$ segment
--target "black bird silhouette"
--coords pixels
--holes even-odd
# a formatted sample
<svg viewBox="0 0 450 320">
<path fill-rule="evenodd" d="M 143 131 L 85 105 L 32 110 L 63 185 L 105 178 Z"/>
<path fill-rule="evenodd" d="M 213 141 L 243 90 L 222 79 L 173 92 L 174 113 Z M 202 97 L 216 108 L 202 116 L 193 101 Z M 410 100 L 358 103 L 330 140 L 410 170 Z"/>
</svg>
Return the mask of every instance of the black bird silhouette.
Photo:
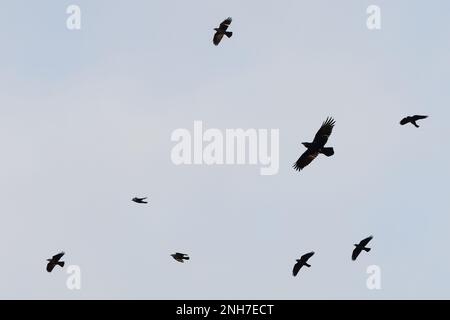
<svg viewBox="0 0 450 320">
<path fill-rule="evenodd" d="M 61 261 L 60 260 L 65 253 L 63 252 L 62 252 L 55 255 L 50 259 L 47 259 L 48 263 L 46 269 L 48 272 L 52 272 L 52 271 L 56 265 L 61 266 L 59 267 L 64 267 L 65 262 Z"/>
<path fill-rule="evenodd" d="M 220 28 L 215 28 L 213 29 L 217 32 L 214 34 L 213 41 L 214 45 L 218 46 L 222 39 L 224 35 L 231 39 L 233 32 L 226 31 L 230 25 L 232 21 L 232 19 L 233 18 L 229 17 L 221 23 L 219 27 Z"/>
<path fill-rule="evenodd" d="M 293 272 L 293 276 L 295 277 L 298 273 L 300 269 L 304 266 L 308 267 L 312 267 L 307 262 L 314 254 L 314 252 L 309 252 L 311 253 L 304 254 L 300 259 L 296 259 L 297 263 L 294 265 Z"/>
<path fill-rule="evenodd" d="M 171 255 L 175 260 L 179 262 L 184 263 L 184 260 L 188 260 L 190 259 L 187 254 L 180 253 L 176 252 L 178 253 L 172 254 Z"/>
<path fill-rule="evenodd" d="M 134 202 L 143 204 L 147 204 L 149 202 L 144 201 L 148 198 L 147 197 L 141 198 L 135 197 L 131 200 Z"/>
<path fill-rule="evenodd" d="M 295 170 L 299 171 L 311 163 L 319 154 L 323 154 L 329 157 L 334 155 L 334 149 L 331 147 L 325 147 L 325 143 L 326 144 L 335 124 L 335 120 L 331 117 L 328 117 L 323 123 L 321 127 L 316 134 L 312 143 L 304 142 L 302 143 L 307 149 L 296 162 L 293 166 Z"/>
<path fill-rule="evenodd" d="M 424 119 L 428 117 L 429 116 L 419 115 L 413 115 L 415 116 L 410 116 L 403 118 L 400 122 L 401 125 L 406 125 L 404 124 L 410 123 L 414 125 L 415 127 L 419 128 L 419 127 L 416 122 L 416 121 Z"/>
<path fill-rule="evenodd" d="M 355 248 L 352 253 L 352 259 L 353 261 L 356 260 L 362 250 L 368 252 L 372 249 L 365 246 L 373 239 L 373 236 L 369 236 L 363 240 L 358 244 L 354 244 Z"/>
</svg>

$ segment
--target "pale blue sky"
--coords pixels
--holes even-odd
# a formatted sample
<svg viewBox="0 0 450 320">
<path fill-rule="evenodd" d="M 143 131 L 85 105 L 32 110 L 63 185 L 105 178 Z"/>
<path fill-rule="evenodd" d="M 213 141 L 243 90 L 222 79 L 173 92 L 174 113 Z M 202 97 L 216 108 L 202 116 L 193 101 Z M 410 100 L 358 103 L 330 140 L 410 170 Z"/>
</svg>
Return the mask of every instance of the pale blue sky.
<svg viewBox="0 0 450 320">
<path fill-rule="evenodd" d="M 450 58 L 449 1 L 362 1 L 234 0 L 222 1 L 119 1 L 3 0 L 0 4 L 0 145 L 3 151 L 0 160 L 0 259 L 0 298 L 218 299 L 405 298 L 450 298 L 449 208 L 448 183 L 450 178 L 448 141 Z M 174 166 L 170 160 L 172 130 L 192 127 L 195 119 L 212 128 L 275 128 L 280 130 L 280 173 L 275 176 L 261 176 L 255 166 Z M 304 150 L 300 143 L 311 139 L 327 115 L 337 120 L 330 142 L 337 152 L 333 158 L 321 157 L 299 174 L 290 167 Z M 66 250 L 65 263 L 82 267 L 82 290 L 70 292 L 65 285 L 67 274 L 59 268 L 49 275 L 45 271 L 45 259 L 60 250 Z M 231 15 L 233 36 L 218 47 L 212 46 L 213 27 Z M 382 30 L 370 32 L 366 27 L 366 7 L 372 3 L 382 7 Z M 66 7 L 76 3 L 82 8 L 82 31 L 66 30 Z M 382 267 L 382 290 L 372 292 L 366 288 L 366 267 L 373 264 Z M 296 258 L 312 249 L 317 253 L 310 261 L 312 267 L 293 279 L 291 271 Z M 372 251 L 351 262 L 352 244 L 373 233 Z M 430 114 L 419 129 L 398 124 L 403 115 Z M 190 253 L 191 260 L 182 266 L 168 256 L 175 251 Z M 150 205 L 136 206 L 130 198 L 148 194 Z"/>
</svg>

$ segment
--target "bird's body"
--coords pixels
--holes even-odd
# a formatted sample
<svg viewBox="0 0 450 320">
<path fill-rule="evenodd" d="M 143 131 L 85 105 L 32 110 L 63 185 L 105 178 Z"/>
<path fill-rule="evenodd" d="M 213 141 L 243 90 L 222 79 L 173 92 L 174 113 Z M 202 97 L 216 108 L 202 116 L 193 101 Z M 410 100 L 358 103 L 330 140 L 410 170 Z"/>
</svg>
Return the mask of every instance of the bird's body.
<svg viewBox="0 0 450 320">
<path fill-rule="evenodd" d="M 319 154 L 323 154 L 329 157 L 334 155 L 334 149 L 330 147 L 325 147 L 329 137 L 331 134 L 335 124 L 335 120 L 329 116 L 323 123 L 321 127 L 316 134 L 314 138 L 313 142 L 304 142 L 302 143 L 307 149 L 296 162 L 293 166 L 295 170 L 299 171 L 311 163 Z"/>
<path fill-rule="evenodd" d="M 188 260 L 190 259 L 187 254 L 180 253 L 176 252 L 178 253 L 172 254 L 171 255 L 175 260 L 179 262 L 184 263 L 184 260 Z"/>
<path fill-rule="evenodd" d="M 415 116 L 410 116 L 403 118 L 400 122 L 401 125 L 405 125 L 405 124 L 409 123 L 413 124 L 416 128 L 420 128 L 419 127 L 417 123 L 418 120 L 426 119 L 429 116 L 421 115 L 413 115 Z"/>
<path fill-rule="evenodd" d="M 293 272 L 293 276 L 295 277 L 303 266 L 310 267 L 312 266 L 307 263 L 307 262 L 314 254 L 314 252 L 309 252 L 311 253 L 304 254 L 300 259 L 296 259 L 297 263 L 294 265 Z"/>
<path fill-rule="evenodd" d="M 132 201 L 138 203 L 142 204 L 146 204 L 149 202 L 144 201 L 148 198 L 147 197 L 141 198 L 136 197 L 132 199 Z"/>
<path fill-rule="evenodd" d="M 65 262 L 61 261 L 60 260 L 65 253 L 63 252 L 62 252 L 55 255 L 50 259 L 47 259 L 48 263 L 46 268 L 47 272 L 52 272 L 52 271 L 56 265 L 61 266 L 59 267 L 64 267 Z"/>
<path fill-rule="evenodd" d="M 232 21 L 232 19 L 233 18 L 229 17 L 222 22 L 218 28 L 214 28 L 215 32 L 216 31 L 214 35 L 213 40 L 214 45 L 218 46 L 222 39 L 224 35 L 229 38 L 231 38 L 233 34 L 233 32 L 231 32 L 227 31 L 227 30 L 230 25 Z"/>
<path fill-rule="evenodd" d="M 361 252 L 364 251 L 368 252 L 372 249 L 365 246 L 373 239 L 373 236 L 369 236 L 361 241 L 360 242 L 359 244 L 354 244 L 355 247 L 352 253 L 352 260 L 355 261 Z"/>
</svg>

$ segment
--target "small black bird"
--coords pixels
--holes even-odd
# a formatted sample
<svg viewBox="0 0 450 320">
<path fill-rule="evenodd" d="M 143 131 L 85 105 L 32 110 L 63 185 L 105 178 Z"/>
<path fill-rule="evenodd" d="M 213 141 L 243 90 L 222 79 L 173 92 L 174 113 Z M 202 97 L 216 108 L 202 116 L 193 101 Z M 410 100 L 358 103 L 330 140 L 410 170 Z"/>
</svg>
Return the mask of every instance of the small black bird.
<svg viewBox="0 0 450 320">
<path fill-rule="evenodd" d="M 401 125 L 406 125 L 404 124 L 410 123 L 414 125 L 415 127 L 419 128 L 419 127 L 416 122 L 416 121 L 424 119 L 428 117 L 429 116 L 419 115 L 413 115 L 415 116 L 410 116 L 403 118 L 400 122 Z"/>
<path fill-rule="evenodd" d="M 226 31 L 230 25 L 232 21 L 232 19 L 233 18 L 229 17 L 221 23 L 219 27 L 220 28 L 215 28 L 213 29 L 217 32 L 214 34 L 213 41 L 214 45 L 218 46 L 222 39 L 224 35 L 231 39 L 233 32 Z"/>
<path fill-rule="evenodd" d="M 304 266 L 308 267 L 312 267 L 307 262 L 314 254 L 314 252 L 309 252 L 311 253 L 304 254 L 300 259 L 296 259 L 297 263 L 294 265 L 293 272 L 293 276 L 295 277 L 298 273 L 300 269 Z"/>
<path fill-rule="evenodd" d="M 131 200 L 134 202 L 142 204 L 146 204 L 149 202 L 144 201 L 148 198 L 147 197 L 141 198 L 135 197 Z"/>
<path fill-rule="evenodd" d="M 52 271 L 56 265 L 59 265 L 60 267 L 64 267 L 65 262 L 61 261 L 60 260 L 65 253 L 63 252 L 62 252 L 55 255 L 50 259 L 47 259 L 48 263 L 46 269 L 48 272 L 52 272 Z"/>
<path fill-rule="evenodd" d="M 296 162 L 293 166 L 295 170 L 299 171 L 311 163 L 319 154 L 323 154 L 329 157 L 334 155 L 334 149 L 331 147 L 325 147 L 329 137 L 331 134 L 335 124 L 335 120 L 329 116 L 323 123 L 321 127 L 316 134 L 312 143 L 304 142 L 302 143 L 307 149 Z"/>
<path fill-rule="evenodd" d="M 184 260 L 188 260 L 190 259 L 187 254 L 180 253 L 176 252 L 178 253 L 172 254 L 171 255 L 175 260 L 179 262 L 184 263 Z"/>
<path fill-rule="evenodd" d="M 365 246 L 373 239 L 373 236 L 370 236 L 365 239 L 359 242 L 361 243 L 357 244 L 354 244 L 355 248 L 352 253 L 352 259 L 354 262 L 361 252 L 361 251 L 365 251 L 368 252 L 372 249 Z"/>
</svg>

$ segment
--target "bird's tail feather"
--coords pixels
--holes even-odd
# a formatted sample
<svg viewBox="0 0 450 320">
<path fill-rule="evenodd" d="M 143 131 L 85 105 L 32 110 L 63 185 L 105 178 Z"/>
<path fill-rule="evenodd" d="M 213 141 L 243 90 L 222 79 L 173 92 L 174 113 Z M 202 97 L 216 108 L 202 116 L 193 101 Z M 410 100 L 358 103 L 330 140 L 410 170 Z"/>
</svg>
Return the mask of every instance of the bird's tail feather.
<svg viewBox="0 0 450 320">
<path fill-rule="evenodd" d="M 364 251 L 369 252 L 371 249 L 372 248 L 363 248 Z"/>
<path fill-rule="evenodd" d="M 187 257 L 183 257 L 184 260 L 189 260 L 191 258 Z"/>
<path fill-rule="evenodd" d="M 310 266 L 311 268 L 311 265 L 307 263 L 305 263 L 305 266 L 309 268 Z"/>
<path fill-rule="evenodd" d="M 332 156 L 333 154 L 334 156 L 334 149 L 332 147 L 328 147 L 326 148 L 322 148 L 322 152 L 320 152 L 328 157 Z"/>
<path fill-rule="evenodd" d="M 66 262 L 58 262 L 57 265 L 61 266 L 59 267 L 64 267 L 65 263 Z"/>
<path fill-rule="evenodd" d="M 233 34 L 233 32 L 226 32 L 225 35 L 229 38 L 231 38 Z"/>
</svg>

